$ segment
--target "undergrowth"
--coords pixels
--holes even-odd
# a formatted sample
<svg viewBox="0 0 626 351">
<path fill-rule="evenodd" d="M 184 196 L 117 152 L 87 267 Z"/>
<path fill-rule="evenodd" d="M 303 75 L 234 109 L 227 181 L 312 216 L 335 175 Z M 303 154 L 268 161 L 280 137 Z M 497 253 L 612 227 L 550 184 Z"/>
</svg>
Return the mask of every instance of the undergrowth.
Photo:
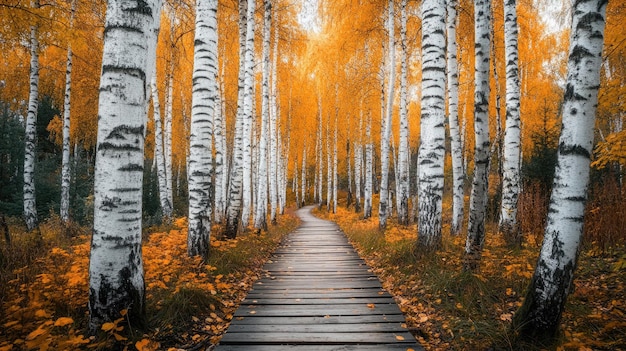
<svg viewBox="0 0 626 351">
<path fill-rule="evenodd" d="M 493 223 L 487 226 L 488 233 L 479 273 L 463 273 L 461 260 L 465 243 L 464 236 L 444 235 L 440 249 L 432 255 L 418 255 L 415 251 L 417 232 L 416 224 L 406 227 L 390 224 L 384 232 L 379 231 L 377 218 L 364 220 L 352 211 L 340 207 L 335 215 L 316 210 L 317 215 L 336 221 L 381 280 L 384 286 L 395 298 L 406 316 L 407 326 L 426 350 L 537 350 L 541 349 L 564 350 L 607 350 L 626 349 L 626 302 L 624 291 L 626 270 L 624 246 L 614 245 L 609 256 L 604 250 L 590 248 L 582 252 L 576 274 L 574 291 L 570 296 L 562 321 L 562 332 L 557 344 L 549 347 L 515 340 L 509 325 L 513 315 L 521 304 L 538 256 L 540 242 L 533 237 L 520 248 L 511 248 L 497 235 L 491 234 L 497 231 Z M 444 221 L 443 233 L 450 232 Z"/>
<path fill-rule="evenodd" d="M 146 312 L 147 326 L 141 329 L 127 324 L 125 311 L 120 311 L 120 318 L 104 325 L 97 336 L 87 337 L 86 330 L 88 318 L 87 304 L 88 292 L 89 230 L 85 228 L 75 228 L 71 237 L 55 216 L 40 225 L 40 234 L 29 234 L 15 221 L 10 223 L 12 244 L 1 243 L 0 288 L 0 351 L 15 350 L 65 350 L 84 349 L 107 350 L 140 350 L 197 349 L 217 343 L 226 329 L 236 308 L 260 273 L 261 266 L 287 233 L 296 227 L 298 223 L 293 214 L 288 213 L 266 232 L 257 233 L 250 230 L 233 240 L 217 241 L 212 235 L 210 257 L 205 261 L 198 257 L 188 258 L 186 248 L 186 218 L 177 219 L 172 223 L 144 230 L 143 247 L 146 293 Z M 214 227 L 212 233 L 218 232 L 219 228 Z"/>
</svg>

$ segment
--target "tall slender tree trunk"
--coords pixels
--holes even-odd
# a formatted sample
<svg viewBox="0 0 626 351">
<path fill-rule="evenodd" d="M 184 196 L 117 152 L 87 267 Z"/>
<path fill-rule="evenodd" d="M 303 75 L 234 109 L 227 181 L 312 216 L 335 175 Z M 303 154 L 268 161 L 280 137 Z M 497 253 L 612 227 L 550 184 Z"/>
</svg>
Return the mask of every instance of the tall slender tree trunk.
<svg viewBox="0 0 626 351">
<path fill-rule="evenodd" d="M 163 136 L 164 154 L 164 164 L 166 180 L 166 195 L 168 203 L 170 204 L 169 213 L 164 213 L 165 217 L 171 219 L 173 215 L 174 206 L 173 199 L 173 179 L 172 172 L 173 174 L 172 159 L 172 130 L 173 108 L 173 63 L 168 74 L 167 85 L 165 100 L 164 132 Z"/>
<path fill-rule="evenodd" d="M 30 83 L 28 109 L 25 130 L 25 148 L 24 169 L 23 174 L 24 178 L 23 191 L 23 206 L 24 217 L 28 231 L 31 231 L 38 226 L 38 219 L 36 203 L 35 173 L 36 147 L 37 133 L 36 128 L 39 99 L 38 95 L 39 77 L 39 51 L 38 28 L 36 24 L 30 27 L 30 52 L 31 56 L 30 65 Z M 39 2 L 35 0 L 31 2 L 33 8 L 39 8 Z"/>
<path fill-rule="evenodd" d="M 458 21 L 457 10 L 458 4 L 458 0 L 447 0 L 447 85 L 448 107 L 448 119 L 451 149 L 451 155 L 453 179 L 453 192 L 452 219 L 450 231 L 452 235 L 458 235 L 461 229 L 464 213 L 464 181 L 465 177 L 463 165 L 463 152 L 459 124 L 458 104 L 459 100 L 459 77 L 458 72 L 456 28 Z"/>
<path fill-rule="evenodd" d="M 338 181 L 338 144 L 337 146 L 338 140 L 338 110 L 335 116 L 334 134 L 333 139 L 333 170 L 332 174 L 333 178 L 333 195 L 332 193 L 333 201 L 333 213 L 337 213 Z M 348 161 L 349 159 L 349 153 L 348 155 Z"/>
<path fill-rule="evenodd" d="M 269 182 L 270 192 L 270 220 L 272 224 L 277 224 L 277 219 L 278 187 L 278 173 L 279 145 L 277 142 L 277 138 L 279 115 L 277 100 L 278 88 L 277 74 L 278 50 L 278 40 L 279 38 L 278 25 L 274 25 L 273 54 L 271 72 L 271 84 L 270 105 L 270 167 L 269 174 L 270 178 Z M 278 23 L 278 19 L 275 17 L 275 23 Z"/>
<path fill-rule="evenodd" d="M 302 164 L 301 171 L 301 207 L 303 207 L 306 203 L 306 194 L 307 180 L 306 178 L 307 174 L 306 167 L 307 153 L 306 142 L 303 148 Z"/>
<path fill-rule="evenodd" d="M 98 331 L 103 323 L 119 319 L 121 310 L 126 310 L 129 323 L 136 326 L 142 324 L 144 312 L 145 291 L 141 241 L 142 233 L 142 187 L 144 164 L 144 146 L 146 122 L 146 93 L 151 74 L 150 63 L 155 56 L 156 39 L 155 32 L 160 20 L 160 1 L 113 1 L 108 2 L 104 35 L 104 46 L 100 85 L 97 151 L 94 178 L 94 220 L 89 269 L 89 329 L 92 334 Z"/>
<path fill-rule="evenodd" d="M 237 121 L 235 136 L 231 174 L 229 185 L 227 213 L 227 223 L 224 234 L 226 238 L 235 238 L 239 229 L 242 211 L 244 171 L 245 163 L 244 153 L 246 136 L 246 131 L 250 131 L 249 126 L 246 122 L 247 115 L 252 111 L 252 104 L 250 100 L 246 105 L 246 90 L 249 96 L 252 89 L 252 73 L 249 69 L 253 63 L 254 35 L 254 27 L 248 28 L 254 21 L 249 18 L 254 11 L 250 12 L 250 7 L 254 7 L 254 0 L 249 1 L 245 0 L 239 2 L 240 19 L 240 54 L 239 91 Z M 249 85 L 245 82 L 247 78 Z"/>
<path fill-rule="evenodd" d="M 259 145 L 259 165 L 257 187 L 257 203 L 255 217 L 255 228 L 267 230 L 267 210 L 268 178 L 267 166 L 268 162 L 267 145 L 268 127 L 270 116 L 270 89 L 269 84 L 270 56 L 271 16 L 272 5 L 270 0 L 265 0 L 264 7 L 263 49 L 262 66 L 262 113 L 261 111 L 262 122 Z"/>
<path fill-rule="evenodd" d="M 194 44 L 194 59 L 191 122 L 190 134 L 189 163 L 188 167 L 189 179 L 188 189 L 189 196 L 188 232 L 187 243 L 189 256 L 196 256 L 207 257 L 209 252 L 212 215 L 213 186 L 212 175 L 213 154 L 212 142 L 213 119 L 216 106 L 217 84 L 216 80 L 218 63 L 217 58 L 217 0 L 198 0 L 196 7 L 196 26 Z"/>
<path fill-rule="evenodd" d="M 373 185 L 373 157 L 374 149 L 371 133 L 372 120 L 371 111 L 368 111 L 366 130 L 366 141 L 367 141 L 365 154 L 365 175 L 364 198 L 364 219 L 370 218 L 372 215 L 372 207 Z"/>
<path fill-rule="evenodd" d="M 504 138 L 502 200 L 500 214 L 499 228 L 508 243 L 519 245 L 521 241 L 521 233 L 517 217 L 518 204 L 520 189 L 520 173 L 521 157 L 520 144 L 521 134 L 520 111 L 520 89 L 518 57 L 518 31 L 516 9 L 516 0 L 504 0 L 505 28 L 506 83 L 506 122 Z"/>
<path fill-rule="evenodd" d="M 423 59 L 422 72 L 421 135 L 421 141 L 418 158 L 419 167 L 418 210 L 418 249 L 429 251 L 435 250 L 439 246 L 441 239 L 442 203 L 444 179 L 445 137 L 445 114 L 444 110 L 445 98 L 445 0 L 426 0 L 422 5 L 422 55 Z"/>
<path fill-rule="evenodd" d="M 70 195 L 71 179 L 70 149 L 71 147 L 70 139 L 71 107 L 71 89 L 72 61 L 73 55 L 72 53 L 71 42 L 68 42 L 67 52 L 66 75 L 63 120 L 63 133 L 62 156 L 61 179 L 61 190 L 60 213 L 61 220 L 67 225 L 69 221 Z M 70 23 L 70 31 L 73 31 L 73 25 L 76 8 L 76 0 L 72 0 L 71 4 Z"/>
<path fill-rule="evenodd" d="M 513 325 L 518 331 L 522 339 L 536 339 L 544 342 L 552 342 L 557 332 L 566 300 L 571 288 L 582 236 L 584 214 L 589 178 L 589 166 L 593 145 L 595 120 L 600 82 L 600 72 L 606 15 L 607 1 L 603 0 L 576 1 L 573 8 L 567 78 L 564 97 L 562 128 L 558 151 L 558 158 L 544 238 L 537 265 L 523 304 L 517 312 L 513 320 Z"/>
<path fill-rule="evenodd" d="M 153 107 L 155 147 L 154 154 L 154 160 L 156 164 L 159 195 L 160 204 L 164 218 L 170 219 L 172 215 L 172 206 L 168 198 L 168 191 L 166 183 L 167 182 L 165 156 L 163 141 L 163 132 L 158 91 L 157 87 L 156 66 L 156 60 L 154 60 L 152 69 L 151 90 Z"/>
<path fill-rule="evenodd" d="M 223 219 L 226 199 L 226 194 L 228 183 L 227 149 L 225 123 L 225 115 L 223 111 L 223 104 L 221 83 L 221 79 L 217 76 L 218 81 L 216 99 L 216 106 L 214 110 L 213 135 L 215 147 L 215 185 L 214 218 L 216 222 L 221 223 Z"/>
<path fill-rule="evenodd" d="M 408 110 L 407 87 L 408 66 L 407 63 L 407 41 L 406 36 L 407 14 L 406 12 L 407 0 L 402 0 L 401 5 L 401 25 L 400 29 L 401 47 L 400 101 L 400 130 L 399 135 L 398 166 L 398 175 L 397 208 L 398 222 L 403 225 L 409 225 L 409 201 L 410 193 L 409 166 L 410 162 L 409 141 Z"/>
<path fill-rule="evenodd" d="M 474 125 L 475 132 L 474 175 L 470 200 L 468 231 L 463 262 L 463 267 L 465 271 L 478 270 L 485 238 L 485 223 L 488 195 L 488 177 L 490 148 L 489 127 L 489 92 L 490 34 L 491 0 L 476 0 L 474 4 L 475 10 L 475 78 Z"/>
<path fill-rule="evenodd" d="M 395 83 L 395 56 L 394 5 L 393 0 L 388 0 L 388 7 L 387 29 L 388 35 L 388 83 L 386 105 L 386 110 L 384 114 L 383 131 L 381 138 L 381 178 L 379 208 L 379 228 L 383 229 L 386 228 L 387 220 L 390 214 L 389 207 L 390 198 L 389 195 L 389 152 L 391 129 L 391 123 L 393 112 L 394 91 Z"/>
</svg>

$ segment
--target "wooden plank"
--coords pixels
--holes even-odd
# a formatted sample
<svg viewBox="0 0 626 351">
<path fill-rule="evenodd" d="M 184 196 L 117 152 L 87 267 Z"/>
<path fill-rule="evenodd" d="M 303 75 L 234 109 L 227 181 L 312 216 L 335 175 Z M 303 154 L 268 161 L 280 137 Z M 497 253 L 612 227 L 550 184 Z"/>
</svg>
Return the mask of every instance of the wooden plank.
<svg viewBox="0 0 626 351">
<path fill-rule="evenodd" d="M 321 305 L 318 304 L 314 305 L 283 305 L 279 306 L 271 305 L 243 305 L 238 308 L 233 317 L 254 315 L 258 316 L 353 316 L 402 314 L 396 304 L 380 304 L 376 305 L 372 308 L 368 307 L 367 304 L 349 304 Z"/>
<path fill-rule="evenodd" d="M 382 323 L 386 322 L 393 323 L 404 323 L 405 319 L 403 315 L 394 314 L 390 315 L 376 315 L 354 316 L 295 316 L 259 316 L 255 315 L 245 316 L 238 316 L 234 318 L 231 326 L 236 324 L 281 325 L 308 325 L 331 324 L 337 325 L 340 324 L 354 324 L 359 323 L 363 324 L 374 323 Z"/>
<path fill-rule="evenodd" d="M 344 323 L 340 324 L 285 324 L 279 325 L 273 324 L 236 324 L 231 326 L 228 330 L 229 333 L 268 333 L 272 332 L 285 333 L 329 333 L 333 332 L 350 333 L 366 333 L 394 332 L 398 333 L 407 332 L 407 329 L 400 323 Z"/>
<path fill-rule="evenodd" d="M 293 345 L 255 345 L 253 349 L 248 345 L 220 345 L 219 350 L 222 351 L 285 351 L 407 351 L 411 350 L 418 351 L 423 351 L 423 348 L 416 346 L 409 347 L 403 344 L 388 344 L 366 345 Z"/>
<path fill-rule="evenodd" d="M 387 333 L 338 333 L 334 332 L 322 333 L 300 333 L 280 332 L 258 333 L 233 333 L 227 332 L 221 340 L 221 343 L 235 343 L 243 345 L 258 344 L 286 344 L 290 343 L 309 344 L 366 344 L 397 343 L 410 345 L 415 343 L 413 336 L 409 332 Z"/>
<path fill-rule="evenodd" d="M 242 302 L 242 305 L 248 304 L 263 305 L 318 305 L 353 304 L 385 304 L 389 303 L 389 298 L 385 296 L 381 296 L 379 297 L 344 298 L 322 298 L 318 297 L 314 298 L 253 298 L 246 297 Z"/>
</svg>

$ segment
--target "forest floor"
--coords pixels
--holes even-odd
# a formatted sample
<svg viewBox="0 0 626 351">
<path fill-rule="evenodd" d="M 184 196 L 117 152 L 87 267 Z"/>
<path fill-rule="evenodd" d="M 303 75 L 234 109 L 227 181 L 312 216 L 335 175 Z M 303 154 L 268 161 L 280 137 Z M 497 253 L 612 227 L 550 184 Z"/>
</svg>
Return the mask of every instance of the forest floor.
<svg viewBox="0 0 626 351">
<path fill-rule="evenodd" d="M 513 249 L 507 246 L 495 232 L 494 225 L 489 226 L 479 273 L 463 273 L 461 259 L 465 244 L 464 236 L 449 236 L 449 224 L 444 223 L 442 247 L 432 256 L 417 256 L 414 250 L 417 236 L 416 224 L 405 227 L 392 224 L 383 232 L 379 230 L 377 217 L 363 220 L 353 211 L 340 207 L 335 215 L 319 210 L 317 215 L 337 222 L 366 261 L 378 275 L 383 285 L 396 299 L 407 318 L 407 325 L 426 350 L 612 350 L 626 350 L 626 248 L 622 245 L 600 251 L 590 243 L 582 249 L 575 275 L 574 289 L 569 297 L 562 321 L 562 333 L 555 344 L 543 347 L 539 344 L 516 341 L 515 334 L 511 329 L 511 319 L 523 300 L 525 290 L 532 276 L 542 239 L 528 235 L 522 247 Z"/>
<path fill-rule="evenodd" d="M 200 257 L 191 258 L 187 257 L 186 218 L 177 219 L 170 225 L 149 228 L 144 231 L 143 247 L 146 293 L 146 319 L 143 326 L 129 325 L 125 317 L 127 311 L 121 311 L 120 318 L 112 323 L 105 323 L 98 335 L 90 337 L 86 335 L 88 292 L 89 237 L 83 228 L 74 228 L 75 235 L 69 239 L 57 218 L 53 218 L 41 224 L 41 239 L 35 234 L 19 232 L 20 225 L 11 226 L 13 239 L 10 247 L 0 242 L 0 351 L 18 350 L 205 350 L 217 343 L 228 326 L 234 312 L 254 281 L 260 277 L 262 265 L 281 242 L 283 237 L 297 227 L 299 222 L 293 213 L 288 213 L 266 232 L 249 231 L 232 240 L 218 240 L 218 235 L 212 234 L 210 258 L 204 262 Z M 215 226 L 211 233 L 220 233 L 220 228 Z"/>
<path fill-rule="evenodd" d="M 32 234 L 13 232 L 12 246 L 0 243 L 0 350 L 61 350 L 66 349 L 127 350 L 210 350 L 227 328 L 234 312 L 253 283 L 261 275 L 261 266 L 281 241 L 298 223 L 292 214 L 286 214 L 267 232 L 257 233 L 250 231 L 234 240 L 222 241 L 212 237 L 210 259 L 188 258 L 186 254 L 186 219 L 178 219 L 168 226 L 150 228 L 145 231 L 143 248 L 146 289 L 146 320 L 144 326 L 128 325 L 124 310 L 114 323 L 105 324 L 97 337 L 89 337 L 85 334 L 87 318 L 89 236 L 80 228 L 74 228 L 75 235 L 69 239 L 55 217 L 41 224 L 41 240 Z M 378 219 L 361 220 L 353 211 L 340 208 L 336 215 L 316 210 L 318 215 L 338 222 L 358 250 L 379 276 L 385 288 L 394 296 L 407 318 L 407 326 L 426 350 L 490 350 L 543 349 L 535 345 L 515 343 L 509 322 L 523 299 L 523 293 L 532 274 L 540 244 L 539 238 L 529 236 L 521 249 L 509 249 L 496 235 L 488 235 L 479 274 L 461 273 L 461 256 L 464 245 L 463 238 L 444 235 L 441 249 L 435 255 L 419 257 L 414 253 L 416 227 L 390 225 L 384 233 L 378 230 Z M 563 332 L 556 345 L 544 348 L 550 350 L 626 350 L 626 250 L 623 245 L 600 251 L 589 244 L 581 253 L 575 280 L 575 288 L 569 299 L 562 322 Z"/>
</svg>

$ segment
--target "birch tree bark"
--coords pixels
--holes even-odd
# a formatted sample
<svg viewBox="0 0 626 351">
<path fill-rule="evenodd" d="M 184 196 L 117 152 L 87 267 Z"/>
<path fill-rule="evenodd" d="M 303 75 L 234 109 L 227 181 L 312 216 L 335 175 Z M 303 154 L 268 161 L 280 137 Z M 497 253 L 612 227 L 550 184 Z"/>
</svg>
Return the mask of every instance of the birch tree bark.
<svg viewBox="0 0 626 351">
<path fill-rule="evenodd" d="M 463 262 L 463 269 L 467 271 L 478 270 L 485 237 L 485 222 L 488 194 L 488 176 L 490 147 L 489 130 L 489 90 L 490 34 L 491 0 L 477 0 L 474 4 L 475 10 L 475 77 L 474 126 L 475 132 L 474 175 L 470 200 L 468 231 Z"/>
<path fill-rule="evenodd" d="M 409 210 L 408 206 L 410 193 L 409 170 L 409 138 L 407 88 L 407 78 L 408 74 L 407 61 L 407 41 L 406 36 L 407 14 L 406 12 L 407 0 L 401 0 L 400 38 L 401 42 L 401 53 L 400 57 L 401 61 L 400 86 L 400 122 L 398 160 L 397 162 L 398 168 L 397 172 L 398 176 L 397 197 L 397 212 L 398 222 L 403 225 L 408 225 L 409 221 Z"/>
<path fill-rule="evenodd" d="M 393 113 L 393 107 L 395 80 L 395 54 L 394 5 L 393 0 L 388 0 L 388 16 L 387 21 L 388 43 L 388 83 L 386 105 L 386 110 L 384 114 L 383 131 L 381 138 L 381 180 L 380 189 L 379 212 L 379 228 L 384 229 L 386 225 L 389 214 L 389 161 L 389 150 L 391 130 L 391 121 Z"/>
<path fill-rule="evenodd" d="M 237 122 L 230 182 L 229 187 L 227 214 L 227 223 L 224 234 L 226 238 L 235 238 L 239 229 L 242 213 L 243 192 L 246 190 L 244 186 L 244 169 L 246 165 L 245 149 L 250 147 L 250 140 L 252 109 L 252 95 L 254 54 L 254 16 L 255 0 L 240 1 L 240 38 L 243 49 L 240 46 L 240 89 L 238 107 Z M 249 161 L 247 166 L 250 167 Z M 245 32 L 245 36 L 241 36 Z"/>
<path fill-rule="evenodd" d="M 267 210 L 268 178 L 267 166 L 268 160 L 267 147 L 268 127 L 270 116 L 270 91 L 269 82 L 270 56 L 271 16 L 272 5 L 270 0 L 265 0 L 264 7 L 263 49 L 262 56 L 262 109 L 261 113 L 262 121 L 259 145 L 259 163 L 257 187 L 257 203 L 255 217 L 255 228 L 267 230 Z"/>
<path fill-rule="evenodd" d="M 173 63 L 168 74 L 167 85 L 165 100 L 164 132 L 163 136 L 164 154 L 164 163 L 166 183 L 166 194 L 167 200 L 170 205 L 169 212 L 168 213 L 164 213 L 165 217 L 171 219 L 173 215 L 174 206 L 173 199 L 173 179 L 172 175 L 173 171 L 172 162 L 172 130 L 173 108 Z"/>
<path fill-rule="evenodd" d="M 73 57 L 71 44 L 71 40 L 68 44 L 67 53 L 66 73 L 63 118 L 63 133 L 62 156 L 61 181 L 61 190 L 60 213 L 61 220 L 67 225 L 69 222 L 70 195 L 71 179 L 70 149 L 71 147 L 70 139 L 71 107 L 71 89 L 72 61 Z M 69 29 L 73 31 L 73 25 L 76 8 L 76 0 L 72 0 L 71 5 Z"/>
<path fill-rule="evenodd" d="M 30 29 L 30 71 L 29 78 L 30 82 L 28 108 L 25 129 L 25 144 L 24 165 L 23 178 L 24 176 L 23 193 L 23 209 L 25 221 L 28 231 L 34 230 L 38 225 L 38 217 L 36 205 L 35 171 L 36 149 L 36 141 L 37 137 L 36 132 L 37 116 L 39 100 L 38 96 L 39 78 L 39 48 L 38 29 L 37 25 L 32 25 Z M 35 0 L 30 3 L 33 8 L 39 8 L 39 2 Z"/>
<path fill-rule="evenodd" d="M 373 184 L 373 146 L 374 148 L 371 133 L 372 117 L 370 111 L 368 111 L 366 130 L 366 139 L 367 141 L 365 153 L 365 170 L 364 203 L 363 207 L 364 213 L 364 219 L 370 218 L 372 215 L 372 206 Z"/>
<path fill-rule="evenodd" d="M 277 166 L 279 155 L 279 145 L 277 142 L 277 127 L 279 118 L 278 113 L 279 113 L 277 101 L 278 89 L 277 73 L 278 51 L 279 28 L 276 24 L 274 27 L 273 50 L 273 54 L 271 72 L 271 84 L 270 105 L 270 165 L 269 176 L 270 220 L 272 224 L 276 224 L 277 218 L 278 186 L 277 177 L 278 179 L 278 166 Z M 275 18 L 275 23 L 278 23 L 278 18 Z"/>
<path fill-rule="evenodd" d="M 213 193 L 212 168 L 213 159 L 212 142 L 213 119 L 216 105 L 217 85 L 216 81 L 218 64 L 217 57 L 217 0 L 198 0 L 196 4 L 196 26 L 194 44 L 194 58 L 191 121 L 189 141 L 189 199 L 188 228 L 187 244 L 189 256 L 196 256 L 207 257 L 209 252 Z"/>
<path fill-rule="evenodd" d="M 143 157 L 146 121 L 146 93 L 150 79 L 149 63 L 156 53 L 148 49 L 156 47 L 150 43 L 156 42 L 154 28 L 158 28 L 161 1 L 112 1 L 108 2 L 104 35 L 104 46 L 100 85 L 97 148 L 94 178 L 94 220 L 89 269 L 89 331 L 94 334 L 103 323 L 118 319 L 122 310 L 127 310 L 127 317 L 132 325 L 141 325 L 144 312 L 145 291 L 141 244 L 142 230 L 142 188 L 144 161 Z"/>
<path fill-rule="evenodd" d="M 520 88 L 518 58 L 518 31 L 516 9 L 516 0 L 504 0 L 505 30 L 506 81 L 506 118 L 503 157 L 503 171 L 502 198 L 499 224 L 499 228 L 508 243 L 517 245 L 521 244 L 521 232 L 517 218 L 517 211 L 520 188 L 520 157 L 521 153 L 520 148 L 521 131 L 520 114 Z"/>
<path fill-rule="evenodd" d="M 421 133 L 418 159 L 419 167 L 418 207 L 418 248 L 428 251 L 435 250 L 439 245 L 441 240 L 442 202 L 444 179 L 445 133 L 444 121 L 445 117 L 444 113 L 445 79 L 445 0 L 426 0 L 422 5 L 422 72 Z"/>
<path fill-rule="evenodd" d="M 451 147 L 451 155 L 453 179 L 453 195 L 451 231 L 451 235 L 458 235 L 461 229 L 464 213 L 464 181 L 465 177 L 463 163 L 463 152 L 459 124 L 458 104 L 459 100 L 459 79 L 458 72 L 456 28 L 458 21 L 457 10 L 458 4 L 458 0 L 447 0 L 447 85 L 448 107 L 448 119 Z"/>
<path fill-rule="evenodd" d="M 214 112 L 213 131 L 213 135 L 215 150 L 215 185 L 214 218 L 216 222 L 221 223 L 223 219 L 226 202 L 226 195 L 228 184 L 228 172 L 227 151 L 226 132 L 224 106 L 222 96 L 223 90 L 221 86 L 221 79 L 217 77 L 218 80 L 216 98 L 216 107 Z M 223 77 L 223 66 L 221 75 Z"/>
<path fill-rule="evenodd" d="M 172 215 L 172 205 L 168 197 L 166 167 L 165 155 L 163 141 L 163 131 L 160 110 L 159 95 L 157 87 L 156 66 L 156 60 L 154 60 L 152 70 L 153 75 L 150 83 L 153 106 L 154 130 L 155 143 L 154 160 L 156 162 L 159 197 L 161 209 L 162 209 L 163 217 L 169 219 Z"/>
<path fill-rule="evenodd" d="M 543 242 L 537 265 L 523 304 L 517 312 L 513 320 L 513 326 L 520 334 L 520 338 L 530 338 L 546 342 L 552 341 L 557 332 L 566 300 L 571 288 L 582 236 L 585 205 L 589 180 L 589 167 L 593 144 L 595 119 L 598 100 L 598 89 L 600 85 L 600 71 L 606 19 L 607 0 L 575 1 L 572 15 L 568 70 L 564 98 L 562 128 L 558 150 L 558 159 Z"/>
</svg>

